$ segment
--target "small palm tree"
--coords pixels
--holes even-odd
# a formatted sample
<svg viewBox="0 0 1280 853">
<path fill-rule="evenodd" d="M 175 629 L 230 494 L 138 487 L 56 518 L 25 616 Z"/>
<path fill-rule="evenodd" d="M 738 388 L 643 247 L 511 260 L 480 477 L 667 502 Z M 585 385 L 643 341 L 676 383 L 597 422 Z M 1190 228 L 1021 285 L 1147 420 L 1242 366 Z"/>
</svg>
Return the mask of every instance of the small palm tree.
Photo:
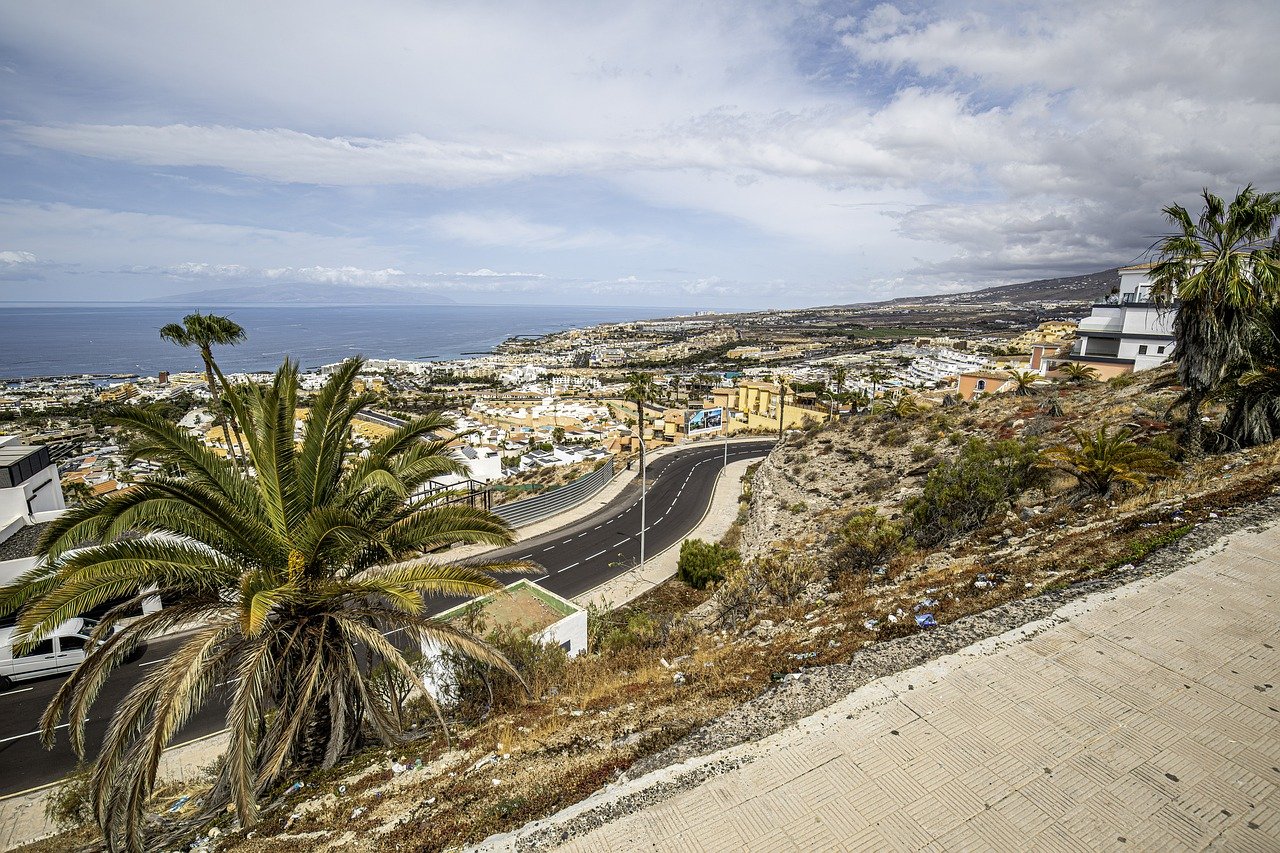
<svg viewBox="0 0 1280 853">
<path fill-rule="evenodd" d="M 1065 382 L 1072 384 L 1081 384 L 1097 379 L 1098 373 L 1095 367 L 1078 362 L 1068 362 L 1057 369 Z"/>
<path fill-rule="evenodd" d="M 1201 447 L 1200 405 L 1223 382 L 1231 365 L 1244 359 L 1250 318 L 1261 308 L 1280 298 L 1280 253 L 1274 252 L 1275 224 L 1280 212 L 1280 194 L 1260 193 L 1249 186 L 1239 192 L 1229 205 L 1206 189 L 1202 193 L 1204 208 L 1197 220 L 1177 204 L 1164 208 L 1164 214 L 1176 230 L 1157 243 L 1158 261 L 1151 270 L 1154 298 L 1176 309 L 1174 332 L 1177 343 L 1172 356 L 1179 380 L 1186 390 L 1188 443 L 1194 451 Z"/>
<path fill-rule="evenodd" d="M 374 397 L 352 390 L 362 362 L 351 359 L 332 375 L 315 399 L 299 443 L 295 442 L 297 366 L 286 361 L 269 387 L 249 386 L 226 396 L 244 427 L 254 473 L 249 478 L 170 422 L 146 410 L 121 410 L 114 422 L 139 436 L 135 455 L 183 471 L 182 476 L 157 475 L 126 490 L 91 500 L 48 525 L 39 546 L 44 562 L 0 591 L 0 614 L 18 611 L 16 647 L 23 651 L 75 614 L 117 601 L 95 630 L 87 658 L 59 688 L 40 721 L 43 739 L 50 746 L 65 716 L 72 748 L 84 756 L 86 717 L 109 674 L 146 640 L 183 626 L 195 626 L 172 656 L 149 671 L 115 710 L 91 773 L 93 813 L 110 847 L 144 850 L 144 807 L 154 787 L 160 754 L 183 724 L 216 694 L 227 696 L 228 751 L 205 807 L 209 814 L 233 801 L 242 826 L 255 822 L 258 797 L 288 774 L 333 765 L 357 746 L 365 726 L 389 744 L 403 738 L 393 712 L 370 690 L 365 659 L 394 669 L 430 697 L 404 653 L 383 636 L 394 630 L 512 672 L 506 659 L 463 630 L 429 617 L 423 595 L 475 596 L 502 589 L 491 571 L 525 568 L 525 564 L 449 565 L 422 555 L 456 543 L 509 543 L 510 528 L 489 512 L 463 505 L 426 505 L 411 496 L 433 477 L 463 471 L 444 443 L 427 438 L 449 422 L 436 414 L 412 420 L 357 456 L 351 445 L 352 420 Z M 129 622 L 142 599 L 159 594 L 165 608 Z"/>
<path fill-rule="evenodd" d="M 1146 482 L 1148 477 L 1166 472 L 1170 464 L 1168 457 L 1156 450 L 1141 447 L 1132 440 L 1133 434 L 1124 427 L 1111 434 L 1104 424 L 1095 433 L 1071 428 L 1077 447 L 1062 446 L 1050 448 L 1043 452 L 1043 457 L 1048 464 L 1073 475 L 1087 492 L 1106 497 L 1119 485 L 1139 485 Z"/>
<path fill-rule="evenodd" d="M 245 329 L 225 316 L 196 312 L 184 316 L 182 324 L 170 323 L 160 329 L 160 337 L 183 347 L 197 347 L 204 366 L 207 385 L 213 404 L 220 409 L 229 422 L 235 443 L 235 450 L 227 443 L 233 459 L 237 449 L 241 460 L 245 459 L 245 449 L 235 417 L 221 404 L 224 388 L 220 391 L 215 382 L 215 374 L 220 375 L 213 357 L 212 350 L 213 345 L 233 346 L 247 339 Z"/>
<path fill-rule="evenodd" d="M 1009 380 L 1014 383 L 1014 394 L 1017 396 L 1033 396 L 1036 392 L 1036 384 L 1041 381 L 1042 377 L 1037 373 L 1030 371 L 1008 370 Z"/>
<path fill-rule="evenodd" d="M 870 406 L 871 402 L 871 396 L 863 389 L 856 389 L 846 394 L 846 396 L 853 412 L 858 413 Z"/>
<path fill-rule="evenodd" d="M 887 410 L 891 414 L 899 420 L 904 420 L 912 418 L 919 414 L 921 410 L 920 406 L 913 396 L 906 394 L 901 394 Z"/>
</svg>

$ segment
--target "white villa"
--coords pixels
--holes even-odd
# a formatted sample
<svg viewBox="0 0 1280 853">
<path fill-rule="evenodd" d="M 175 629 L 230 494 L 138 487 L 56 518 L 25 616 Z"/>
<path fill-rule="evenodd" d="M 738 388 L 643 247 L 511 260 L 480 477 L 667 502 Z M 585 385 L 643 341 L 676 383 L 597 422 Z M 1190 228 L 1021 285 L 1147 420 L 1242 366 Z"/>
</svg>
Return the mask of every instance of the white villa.
<svg viewBox="0 0 1280 853">
<path fill-rule="evenodd" d="M 1119 292 L 1092 306 L 1092 314 L 1080 322 L 1077 331 L 1078 340 L 1064 360 L 1087 364 L 1096 369 L 1100 378 L 1151 369 L 1165 363 L 1172 353 L 1175 343 L 1173 332 L 1174 311 L 1171 307 L 1156 305 L 1151 295 L 1150 264 L 1121 268 Z"/>
</svg>

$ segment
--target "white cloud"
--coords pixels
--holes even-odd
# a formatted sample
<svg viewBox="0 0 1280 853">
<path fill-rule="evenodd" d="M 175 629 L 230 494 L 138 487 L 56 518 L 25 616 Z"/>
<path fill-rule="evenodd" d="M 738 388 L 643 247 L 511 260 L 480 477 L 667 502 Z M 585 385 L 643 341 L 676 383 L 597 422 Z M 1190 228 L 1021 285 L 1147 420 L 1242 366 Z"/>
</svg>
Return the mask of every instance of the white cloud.
<svg viewBox="0 0 1280 853">
<path fill-rule="evenodd" d="M 422 230 L 431 235 L 482 247 L 508 247 L 539 251 L 602 248 L 633 250 L 654 248 L 663 242 L 659 237 L 640 234 L 618 234 L 605 229 L 593 228 L 579 229 L 535 222 L 514 213 L 503 212 L 470 213 L 460 212 L 433 216 L 423 224 Z"/>
<path fill-rule="evenodd" d="M 1248 181 L 1280 187 L 1280 76 L 1271 73 L 1280 5 L 1245 0 L 1224 15 L 1188 1 L 891 4 L 834 12 L 815 4 L 616 3 L 599 9 L 558 3 L 528 5 L 300 2 L 203 7 L 178 4 L 81 8 L 50 0 L 19 13 L 0 8 L 0 46 L 19 44 L 53 68 L 46 81 L 17 59 L 7 93 L 15 120 L 0 127 L 18 157 L 34 148 L 99 159 L 85 170 L 121 163 L 161 170 L 199 169 L 185 180 L 301 197 L 322 185 L 329 197 L 395 201 L 335 236 L 143 214 L 44 215 L 44 229 L 70 226 L 59 236 L 0 216 L 0 232 L 43 257 L 62 257 L 80 236 L 96 259 L 167 269 L 194 257 L 327 281 L 404 281 L 415 268 L 475 270 L 424 276 L 422 281 L 555 295 L 555 288 L 641 288 L 646 294 L 714 295 L 730 287 L 765 296 L 785 278 L 785 295 L 856 297 L 858 282 L 943 288 L 1086 269 L 1134 258 L 1160 229 L 1159 208 L 1208 186 L 1226 194 Z M 81 79 L 128 94 L 115 103 L 64 97 Z M 679 277 L 628 282 L 619 269 L 680 269 Z M 347 237 L 385 219 L 394 225 L 377 237 Z M 529 269 L 528 252 L 547 278 L 492 271 Z M 243 222 L 264 222 L 248 194 Z"/>
<path fill-rule="evenodd" d="M 44 270 L 51 265 L 42 262 L 34 253 L 14 250 L 2 250 L 0 254 L 0 281 L 24 281 L 39 280 L 43 278 Z"/>
</svg>

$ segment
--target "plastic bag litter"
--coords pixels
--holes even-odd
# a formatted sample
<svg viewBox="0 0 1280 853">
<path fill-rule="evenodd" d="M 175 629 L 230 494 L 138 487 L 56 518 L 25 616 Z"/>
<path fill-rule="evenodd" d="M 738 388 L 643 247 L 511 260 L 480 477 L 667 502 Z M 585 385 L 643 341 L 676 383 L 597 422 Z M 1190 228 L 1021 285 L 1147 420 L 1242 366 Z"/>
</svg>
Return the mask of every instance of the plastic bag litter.
<svg viewBox="0 0 1280 853">
<path fill-rule="evenodd" d="M 936 627 L 937 625 L 936 619 L 932 613 L 923 613 L 915 615 L 915 620 L 918 626 L 923 627 Z"/>
</svg>

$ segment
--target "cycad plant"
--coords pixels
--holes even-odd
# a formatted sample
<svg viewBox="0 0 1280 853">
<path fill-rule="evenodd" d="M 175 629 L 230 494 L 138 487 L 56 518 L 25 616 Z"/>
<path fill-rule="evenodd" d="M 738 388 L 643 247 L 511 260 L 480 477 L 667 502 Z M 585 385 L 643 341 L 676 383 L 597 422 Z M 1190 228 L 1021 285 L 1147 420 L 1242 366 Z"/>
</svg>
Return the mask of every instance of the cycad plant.
<svg viewBox="0 0 1280 853">
<path fill-rule="evenodd" d="M 1156 450 L 1142 447 L 1133 441 L 1133 434 L 1125 427 L 1111 433 L 1105 424 L 1092 433 L 1072 427 L 1071 432 L 1076 442 L 1076 447 L 1062 446 L 1046 449 L 1043 453 L 1045 461 L 1054 467 L 1073 475 L 1087 493 L 1107 497 L 1117 485 L 1139 485 L 1145 483 L 1149 476 L 1165 473 L 1171 464 L 1167 456 Z"/>
<path fill-rule="evenodd" d="M 40 544 L 44 562 L 0 592 L 0 612 L 16 611 L 20 651 L 70 617 L 123 598 L 100 622 L 86 660 L 60 687 L 40 722 L 47 746 L 65 717 L 74 750 L 84 756 L 86 718 L 107 676 L 143 642 L 181 626 L 195 626 L 172 656 L 150 670 L 115 710 L 91 773 L 94 815 L 110 848 L 144 849 L 144 808 L 153 788 L 160 754 L 182 725 L 217 693 L 227 697 L 228 752 L 207 806 L 210 811 L 233 801 L 242 826 L 254 823 L 257 797 L 291 773 L 332 765 L 357 746 L 365 727 L 389 743 L 402 737 L 396 718 L 369 686 L 369 666 L 386 665 L 425 690 L 405 655 L 384 636 L 391 631 L 510 670 L 508 662 L 475 637 L 429 616 L 424 595 L 475 596 L 502 588 L 490 572 L 524 568 L 524 564 L 450 565 L 426 554 L 455 543 L 509 543 L 511 532 L 498 518 L 478 508 L 417 503 L 412 494 L 432 477 L 462 471 L 444 443 L 431 435 L 448 423 L 437 415 L 414 419 L 356 455 L 351 444 L 352 420 L 374 397 L 352 391 L 361 361 L 350 360 L 319 391 L 298 436 L 294 430 L 298 385 L 297 366 L 286 361 L 268 387 L 248 386 L 227 397 L 242 425 L 255 474 L 247 477 L 178 427 L 142 409 L 121 410 L 114 421 L 137 437 L 133 455 L 182 474 L 155 476 L 130 488 L 88 501 L 49 525 Z M 142 599 L 159 594 L 164 609 L 128 623 Z"/>
</svg>

